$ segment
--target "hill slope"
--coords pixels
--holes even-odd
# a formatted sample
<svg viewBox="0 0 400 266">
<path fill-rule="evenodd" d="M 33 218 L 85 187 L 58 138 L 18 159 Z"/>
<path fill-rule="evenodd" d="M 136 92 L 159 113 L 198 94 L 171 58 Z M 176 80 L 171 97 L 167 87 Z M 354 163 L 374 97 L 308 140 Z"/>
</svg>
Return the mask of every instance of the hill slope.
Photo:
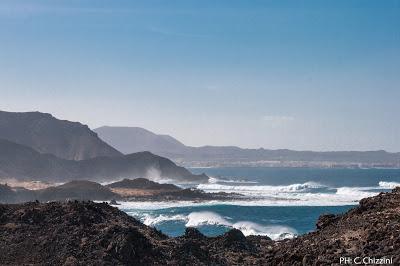
<svg viewBox="0 0 400 266">
<path fill-rule="evenodd" d="M 119 156 L 122 154 L 104 142 L 92 131 L 86 126 L 79 123 L 56 119 L 51 114 L 36 112 L 28 112 L 20 113 L 0 111 L 0 138 L 30 147 L 41 153 L 49 153 L 61 158 L 73 160 L 80 160 L 92 158 L 100 156 Z"/>
<path fill-rule="evenodd" d="M 127 178 L 136 178 L 143 177 L 160 180 L 169 179 L 180 181 L 189 182 L 193 181 L 200 182 L 206 182 L 209 178 L 205 175 L 193 175 L 187 169 L 178 166 L 168 159 L 146 152 L 136 153 L 124 156 L 110 157 L 99 157 L 91 159 L 77 161 L 61 159 L 49 154 L 42 154 L 28 147 L 5 140 L 0 140 L 0 177 L 30 180 L 57 181 L 67 181 L 81 179 L 97 181 L 106 181 Z"/>
</svg>

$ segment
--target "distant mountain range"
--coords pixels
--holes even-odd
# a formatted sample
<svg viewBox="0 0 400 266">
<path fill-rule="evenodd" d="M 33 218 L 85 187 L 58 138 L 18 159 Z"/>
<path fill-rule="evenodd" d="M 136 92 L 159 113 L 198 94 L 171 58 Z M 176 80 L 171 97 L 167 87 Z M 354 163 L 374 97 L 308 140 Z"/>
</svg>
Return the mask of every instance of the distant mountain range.
<svg viewBox="0 0 400 266">
<path fill-rule="evenodd" d="M 57 182 L 80 179 L 99 181 L 119 180 L 125 178 L 137 178 L 142 177 L 159 180 L 176 180 L 182 182 L 206 182 L 209 178 L 205 175 L 194 175 L 184 168 L 178 166 L 169 159 L 147 152 L 143 152 L 124 155 L 104 142 L 92 131 L 88 127 L 78 123 L 59 120 L 48 114 L 36 112 L 20 113 L 0 112 L 0 178 L 14 178 L 26 180 L 37 180 Z"/>
<path fill-rule="evenodd" d="M 259 148 L 261 149 L 245 149 L 233 146 L 213 146 L 193 147 L 185 145 L 171 136 L 165 135 L 159 135 L 142 128 L 134 127 L 113 127 L 106 126 L 94 129 L 100 138 L 118 150 L 124 153 L 129 153 L 143 151 L 148 151 L 168 158 L 182 165 L 191 167 L 196 166 L 283 166 L 332 167 L 400 167 L 400 153 L 390 153 L 382 150 L 376 151 L 332 151 L 328 152 L 298 151 L 283 149 L 274 150 Z"/>
<path fill-rule="evenodd" d="M 150 151 L 157 154 L 166 153 L 179 154 L 188 149 L 188 147 L 174 138 L 168 135 L 158 135 L 148 130 L 138 127 L 112 127 L 104 126 L 93 130 L 99 137 L 119 151 L 125 154 L 134 153 L 132 152 Z"/>
</svg>

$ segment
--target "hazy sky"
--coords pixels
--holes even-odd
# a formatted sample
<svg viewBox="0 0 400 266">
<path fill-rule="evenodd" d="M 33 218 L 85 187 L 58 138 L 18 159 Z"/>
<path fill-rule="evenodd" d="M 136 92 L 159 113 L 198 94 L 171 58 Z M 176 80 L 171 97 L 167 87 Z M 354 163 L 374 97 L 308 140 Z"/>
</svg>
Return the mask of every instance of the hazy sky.
<svg viewBox="0 0 400 266">
<path fill-rule="evenodd" d="M 101 125 L 140 126 L 158 133 L 170 134 L 189 145 L 237 145 L 243 147 L 257 147 L 325 150 L 359 150 L 382 149 L 400 152 L 400 1 L 380 0 L 274 1 L 222 0 L 142 1 L 99 0 L 33 1 L 1 0 L 0 8 L 0 109 L 11 111 L 37 110 L 51 113 L 60 118 L 83 122 L 93 128 Z"/>
</svg>

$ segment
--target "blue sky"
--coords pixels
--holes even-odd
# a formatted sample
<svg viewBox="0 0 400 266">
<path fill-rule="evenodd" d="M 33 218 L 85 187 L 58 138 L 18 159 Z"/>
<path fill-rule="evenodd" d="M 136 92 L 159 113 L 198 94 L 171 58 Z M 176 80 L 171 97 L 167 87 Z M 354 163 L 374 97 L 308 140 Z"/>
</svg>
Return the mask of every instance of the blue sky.
<svg viewBox="0 0 400 266">
<path fill-rule="evenodd" d="M 60 118 L 83 122 L 93 128 L 101 125 L 140 126 L 159 133 L 170 134 L 189 145 L 235 145 L 254 148 L 259 147 L 322 150 L 377 150 L 400 151 L 400 1 L 370 1 L 366 0 L 326 1 L 227 1 L 127 1 L 103 0 L 34 1 L 2 0 L 0 4 L 0 109 L 12 111 L 38 110 L 51 113 Z"/>
</svg>

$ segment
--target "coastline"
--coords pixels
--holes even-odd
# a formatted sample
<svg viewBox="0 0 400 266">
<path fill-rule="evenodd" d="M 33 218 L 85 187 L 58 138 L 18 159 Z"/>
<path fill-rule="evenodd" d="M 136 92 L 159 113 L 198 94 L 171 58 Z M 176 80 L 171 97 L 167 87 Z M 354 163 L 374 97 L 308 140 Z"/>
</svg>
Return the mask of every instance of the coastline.
<svg viewBox="0 0 400 266">
<path fill-rule="evenodd" d="M 144 265 L 218 264 L 222 265 L 243 264 L 300 265 L 319 264 L 339 264 L 341 258 L 391 258 L 394 264 L 400 263 L 400 237 L 397 233 L 400 229 L 399 217 L 400 187 L 392 191 L 361 200 L 358 206 L 341 215 L 322 215 L 316 223 L 317 230 L 295 238 L 275 241 L 265 236 L 253 236 L 245 237 L 238 229 L 233 229 L 219 237 L 205 237 L 195 228 L 188 228 L 182 237 L 171 238 L 154 229 L 144 225 L 135 219 L 106 203 L 79 202 L 57 203 L 30 203 L 15 205 L 0 205 L 0 230 L 2 237 L 0 241 L 0 260 L 7 264 L 37 264 L 45 259 L 49 263 L 69 265 L 78 265 L 83 263 L 87 265 L 106 265 L 110 263 L 117 265 L 127 265 L 137 263 Z"/>
</svg>

